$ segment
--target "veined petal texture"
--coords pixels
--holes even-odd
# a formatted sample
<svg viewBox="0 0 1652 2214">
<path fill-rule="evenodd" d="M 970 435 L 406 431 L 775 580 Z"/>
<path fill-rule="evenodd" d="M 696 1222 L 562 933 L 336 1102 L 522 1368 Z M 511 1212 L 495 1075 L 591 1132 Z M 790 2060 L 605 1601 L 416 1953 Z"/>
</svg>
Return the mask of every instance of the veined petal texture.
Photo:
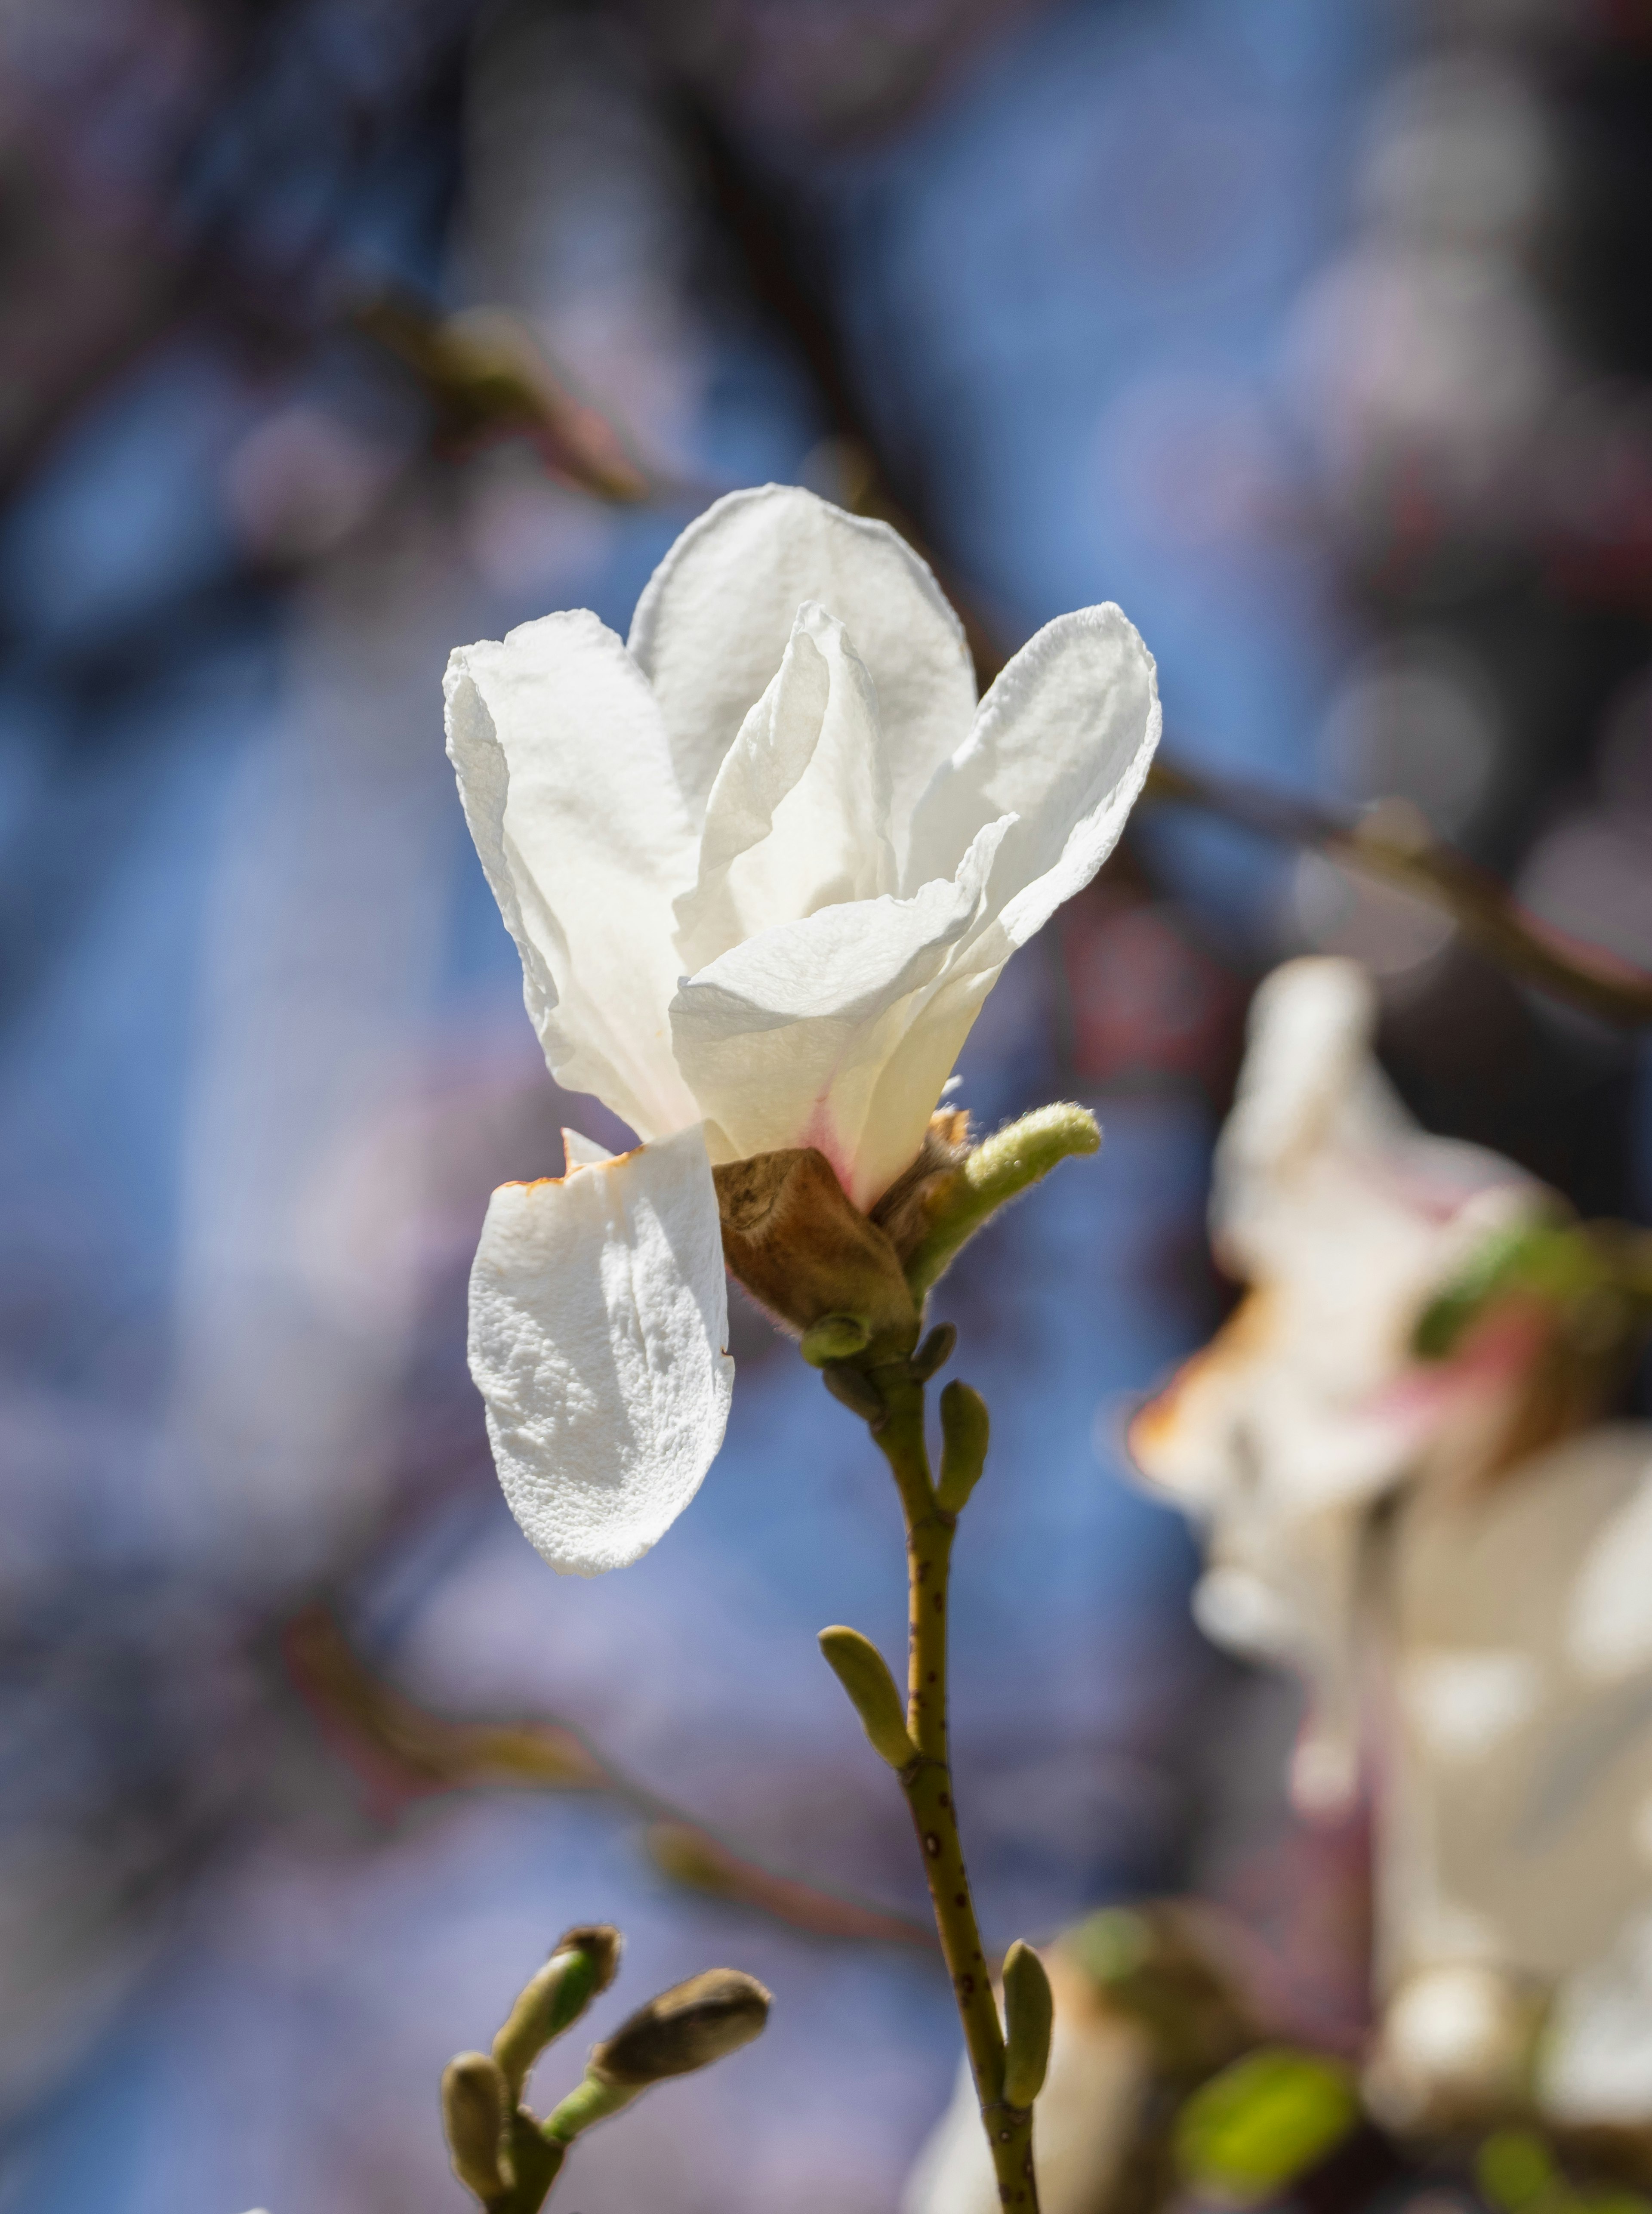
<svg viewBox="0 0 1652 2214">
<path fill-rule="evenodd" d="M 733 1385 L 719 1213 L 704 1136 L 698 1125 L 617 1158 L 582 1165 L 564 1179 L 503 1185 L 491 1200 L 471 1279 L 469 1354 L 502 1485 L 517 1521 L 541 1555 L 558 1571 L 591 1575 L 631 1563 L 649 1549 L 693 1497 L 722 1440 Z"/>
<path fill-rule="evenodd" d="M 690 974 L 774 923 L 800 920 L 821 908 L 894 892 L 897 872 L 888 835 L 891 782 L 873 682 L 842 625 L 814 602 L 806 602 L 799 613 L 780 668 L 747 716 L 718 773 L 709 799 L 698 883 L 676 904 L 681 967 Z"/>
<path fill-rule="evenodd" d="M 668 1011 L 677 982 L 672 902 L 694 878 L 695 847 L 656 702 L 618 637 L 586 610 L 551 615 L 453 654 L 446 682 L 448 743 L 470 828 L 491 884 L 522 958 L 527 1004 L 554 1076 L 570 1089 L 593 1092 L 647 1138 L 700 1120 L 672 1056 Z"/>
<path fill-rule="evenodd" d="M 814 600 L 844 626 L 873 681 L 891 761 L 893 837 L 898 859 L 904 859 L 906 825 L 937 764 L 948 758 L 967 734 L 975 706 L 974 675 L 961 627 L 926 565 L 887 524 L 848 514 L 800 488 L 772 485 L 728 495 L 688 527 L 660 565 L 638 602 L 628 640 L 631 652 L 653 683 L 668 731 L 680 781 L 698 827 L 724 755 L 781 664 L 801 605 Z M 960 855 L 941 872 L 952 877 Z"/>
</svg>

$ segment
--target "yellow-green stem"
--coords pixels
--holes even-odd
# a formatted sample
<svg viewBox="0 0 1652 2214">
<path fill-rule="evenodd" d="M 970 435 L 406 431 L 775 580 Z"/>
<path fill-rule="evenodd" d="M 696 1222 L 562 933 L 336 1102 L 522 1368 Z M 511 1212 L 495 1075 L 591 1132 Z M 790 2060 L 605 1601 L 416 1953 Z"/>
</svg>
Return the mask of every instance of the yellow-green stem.
<svg viewBox="0 0 1652 2214">
<path fill-rule="evenodd" d="M 875 1434 L 899 1487 L 905 1520 L 909 1575 L 909 1728 L 919 1757 L 900 1777 L 920 1846 L 943 1955 L 950 1972 L 1002 2204 L 1022 2214 L 1036 2214 L 1038 2203 L 1032 2156 L 1032 2112 L 1008 2106 L 1003 2099 L 1004 2041 L 972 1904 L 960 1835 L 948 1760 L 947 1699 L 947 1619 L 954 1516 L 942 1512 L 936 1501 L 924 1439 L 924 1391 L 904 1361 L 875 1372 L 887 1416 Z"/>
</svg>

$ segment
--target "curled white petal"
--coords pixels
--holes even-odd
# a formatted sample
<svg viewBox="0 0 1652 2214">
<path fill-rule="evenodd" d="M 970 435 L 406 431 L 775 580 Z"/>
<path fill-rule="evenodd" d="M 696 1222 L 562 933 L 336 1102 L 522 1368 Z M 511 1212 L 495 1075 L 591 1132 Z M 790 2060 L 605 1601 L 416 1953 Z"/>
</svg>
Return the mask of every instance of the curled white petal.
<svg viewBox="0 0 1652 2214">
<path fill-rule="evenodd" d="M 697 1126 L 616 1159 L 590 1163 L 564 1179 L 503 1186 L 491 1199 L 472 1276 L 469 1350 L 502 1486 L 516 1520 L 543 1557 L 559 1571 L 590 1575 L 632 1563 L 653 1544 L 693 1497 L 722 1440 L 733 1384 L 719 1214 L 703 1134 Z"/>
<path fill-rule="evenodd" d="M 721 498 L 683 533 L 657 569 L 638 602 L 629 638 L 630 651 L 653 683 L 670 736 L 679 780 L 697 819 L 742 722 L 780 667 L 800 605 L 814 600 L 845 626 L 875 686 L 882 725 L 893 739 L 893 817 L 897 841 L 937 762 L 947 757 L 967 731 L 976 700 L 972 669 L 960 625 L 924 561 L 887 525 L 847 513 L 801 488 L 771 485 Z"/>
<path fill-rule="evenodd" d="M 994 823 L 978 835 L 954 881 L 931 883 L 910 900 L 882 898 L 829 908 L 745 941 L 682 985 L 671 1013 L 679 1061 L 702 1105 L 718 1158 L 739 1158 L 771 1149 L 811 1144 L 824 1152 L 856 1204 L 867 1207 L 917 1153 L 946 1070 L 907 1128 L 873 1128 L 869 1120 L 884 1073 L 954 948 L 978 920 L 985 877 L 1004 825 Z"/>
<path fill-rule="evenodd" d="M 716 776 L 709 800 L 697 884 L 676 902 L 679 951 L 685 971 L 697 971 L 746 939 L 777 923 L 802 919 L 822 908 L 894 892 L 898 876 L 889 839 L 891 778 L 875 686 L 842 624 L 812 601 L 801 609 L 779 670 L 746 719 Z"/>
<path fill-rule="evenodd" d="M 1040 630 L 1005 667 L 983 700 L 966 740 L 936 772 L 915 814 L 906 876 L 907 886 L 954 873 L 980 824 L 1009 815 L 1014 824 L 998 849 L 986 909 L 1001 921 L 1009 951 L 1027 942 L 1060 903 L 1087 884 L 1115 845 L 1146 776 L 1161 729 L 1155 664 L 1136 630 L 1115 605 L 1109 603 L 1060 617 Z"/>
<path fill-rule="evenodd" d="M 657 1135 L 700 1119 L 671 1055 L 668 1010 L 677 981 L 672 902 L 694 876 L 694 844 L 655 700 L 619 639 L 587 611 L 552 615 L 454 653 L 446 680 L 448 743 L 478 853 L 523 961 L 526 1000 L 553 1074 L 570 1089 L 594 1093 L 644 1136 Z"/>
</svg>

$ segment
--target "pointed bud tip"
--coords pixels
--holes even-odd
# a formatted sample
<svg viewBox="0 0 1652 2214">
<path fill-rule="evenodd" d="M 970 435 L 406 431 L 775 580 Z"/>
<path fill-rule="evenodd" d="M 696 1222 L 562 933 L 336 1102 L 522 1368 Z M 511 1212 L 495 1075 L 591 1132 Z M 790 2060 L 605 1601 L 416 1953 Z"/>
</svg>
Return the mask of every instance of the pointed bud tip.
<svg viewBox="0 0 1652 2214">
<path fill-rule="evenodd" d="M 927 1383 L 944 1367 L 956 1348 L 958 1335 L 956 1325 L 949 1322 L 936 1325 L 928 1334 L 911 1359 L 912 1374 L 919 1383 Z"/>
<path fill-rule="evenodd" d="M 594 1997 L 613 1982 L 624 1943 L 619 1931 L 611 1925 L 577 1925 L 562 1933 L 545 1963 L 518 1995 L 493 2044 L 493 2054 L 515 2098 L 520 2095 L 528 2073 L 543 2050 L 576 2021 Z"/>
<path fill-rule="evenodd" d="M 743 1971 L 710 1970 L 657 1995 L 592 2052 L 590 2073 L 607 2083 L 637 2087 L 698 2070 L 726 2056 L 757 2037 L 766 2025 L 772 1994 Z"/>
<path fill-rule="evenodd" d="M 1004 2095 L 1010 2106 L 1025 2108 L 1032 2106 L 1043 2087 L 1047 2070 L 1053 2023 L 1053 1997 L 1046 1972 L 1038 1954 L 1021 1941 L 1014 1942 L 1006 1955 L 1003 1969 L 1006 2040 Z"/>
<path fill-rule="evenodd" d="M 861 1633 L 845 1625 L 832 1625 L 818 1634 L 820 1649 L 853 1706 L 875 1750 L 897 1772 L 908 1767 L 917 1754 L 906 1727 L 904 1704 L 887 1665 L 875 1646 Z"/>
</svg>

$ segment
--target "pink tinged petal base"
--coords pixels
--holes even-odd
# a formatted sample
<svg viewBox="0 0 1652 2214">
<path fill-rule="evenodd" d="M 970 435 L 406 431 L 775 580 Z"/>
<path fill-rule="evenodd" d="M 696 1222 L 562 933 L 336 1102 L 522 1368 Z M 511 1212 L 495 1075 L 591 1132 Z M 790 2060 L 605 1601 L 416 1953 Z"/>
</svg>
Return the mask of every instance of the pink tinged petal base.
<svg viewBox="0 0 1652 2214">
<path fill-rule="evenodd" d="M 929 1098 L 902 1097 L 896 1116 L 872 1122 L 881 1080 L 910 1026 L 922 1017 L 954 948 L 978 920 L 984 885 L 1003 824 L 980 831 L 954 881 L 932 883 L 909 901 L 881 897 L 822 909 L 802 920 L 779 925 L 740 945 L 681 986 L 671 1013 L 678 1061 L 702 1105 L 714 1156 L 719 1162 L 792 1147 L 816 1145 L 827 1158 L 855 1205 L 867 1208 L 916 1156 L 947 1069 L 941 1069 Z"/>
<path fill-rule="evenodd" d="M 733 1384 L 719 1214 L 704 1136 L 697 1126 L 611 1160 L 590 1160 L 564 1179 L 502 1186 L 491 1199 L 471 1279 L 469 1355 L 503 1489 L 518 1523 L 542 1556 L 558 1571 L 591 1576 L 632 1563 L 653 1545 L 692 1498 L 722 1440 Z"/>
</svg>

